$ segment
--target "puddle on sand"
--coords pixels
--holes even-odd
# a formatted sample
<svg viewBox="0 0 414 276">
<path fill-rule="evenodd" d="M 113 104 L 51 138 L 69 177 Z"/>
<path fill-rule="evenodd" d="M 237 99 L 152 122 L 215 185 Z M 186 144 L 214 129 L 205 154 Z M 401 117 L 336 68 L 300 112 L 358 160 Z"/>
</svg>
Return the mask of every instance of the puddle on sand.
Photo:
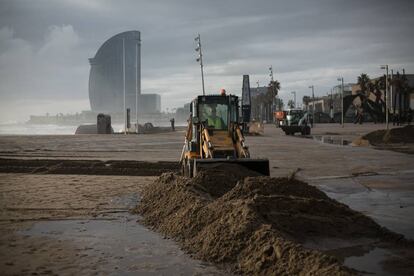
<svg viewBox="0 0 414 276">
<path fill-rule="evenodd" d="M 348 267 L 356 270 L 363 275 L 413 275 L 412 252 L 401 252 L 401 250 L 390 249 L 373 246 L 355 246 L 357 247 L 352 247 L 340 249 L 341 252 L 339 258 L 343 257 L 343 264 Z"/>
<path fill-rule="evenodd" d="M 111 274 L 123 275 L 140 273 L 157 275 L 162 274 L 168 274 L 173 275 L 182 274 L 189 275 L 195 274 L 226 275 L 214 267 L 191 258 L 183 253 L 173 241 L 164 239 L 159 235 L 147 229 L 136 222 L 136 218 L 125 217 L 114 220 L 93 220 L 87 221 L 79 220 L 51 221 L 35 223 L 31 229 L 21 232 L 22 235 L 40 236 L 68 241 L 82 248 L 82 254 L 86 254 L 89 256 L 105 256 L 108 263 L 103 265 L 105 271 L 112 271 Z M 112 270 L 117 267 L 116 271 Z"/>
<path fill-rule="evenodd" d="M 352 256 L 345 258 L 344 263 L 345 266 L 355 269 L 362 272 L 366 274 L 385 275 L 395 275 L 394 272 L 389 272 L 385 271 L 383 267 L 382 262 L 388 259 L 392 256 L 391 252 L 385 249 L 376 247 L 360 256 Z"/>
<path fill-rule="evenodd" d="M 370 188 L 370 183 L 384 183 L 380 185 L 391 187 L 397 182 L 401 181 L 410 183 L 410 177 L 412 180 L 412 174 L 408 174 L 406 178 L 401 176 L 397 177 L 390 175 L 377 175 L 338 179 L 321 179 L 309 181 L 312 185 L 316 186 L 321 190 L 326 193 L 329 197 L 347 205 L 355 210 L 363 213 L 374 219 L 379 224 L 395 232 L 402 234 L 409 239 L 414 239 L 414 220 L 412 215 L 414 211 L 414 191 L 408 190 L 401 190 L 389 188 L 384 189 L 378 188 Z"/>
<path fill-rule="evenodd" d="M 348 145 L 352 142 L 341 137 L 335 136 L 326 136 L 314 135 L 313 138 L 316 141 L 327 144 L 330 144 L 344 146 Z"/>
<path fill-rule="evenodd" d="M 334 238 L 317 238 L 317 239 L 309 241 L 303 245 L 308 248 L 321 250 L 330 255 L 334 256 L 339 260 L 347 267 L 357 270 L 359 275 L 412 275 L 413 269 L 413 265 L 406 265 L 412 260 L 413 252 L 409 249 L 394 248 L 388 247 L 387 248 L 379 246 L 378 241 L 371 239 L 365 239 L 345 240 Z"/>
<path fill-rule="evenodd" d="M 414 222 L 412 215 L 414 208 L 414 192 L 410 190 L 404 190 L 392 189 L 394 183 L 402 181 L 409 182 L 412 178 L 412 174 L 397 178 L 393 175 L 370 175 L 350 178 L 320 179 L 310 181 L 310 183 L 316 186 L 330 197 L 349 206 L 353 209 L 359 211 L 372 218 L 381 225 L 397 233 L 403 234 L 407 239 L 414 239 Z M 372 241 L 357 241 L 356 239 L 352 245 L 347 242 L 342 243 L 331 239 L 321 241 L 317 240 L 314 244 L 307 245 L 308 247 L 321 249 L 343 261 L 344 265 L 355 269 L 359 271 L 364 275 L 414 275 L 414 252 L 412 247 L 402 248 L 389 244 L 384 248 Z M 373 183 L 378 186 L 373 186 Z"/>
<path fill-rule="evenodd" d="M 307 248 L 325 251 L 329 255 L 333 255 L 346 266 L 364 274 L 388 275 L 390 274 L 385 273 L 381 263 L 382 261 L 386 260 L 390 252 L 381 248 L 375 247 L 376 239 L 361 239 L 347 240 L 335 238 L 318 238 L 314 240 L 310 240 L 303 244 Z"/>
<path fill-rule="evenodd" d="M 23 235 L 56 239 L 69 242 L 81 251 L 80 253 L 99 259 L 103 257 L 106 262 L 99 265 L 101 270 L 110 275 L 222 275 L 229 275 L 209 264 L 193 259 L 180 250 L 177 244 L 171 240 L 165 239 L 160 235 L 148 229 L 137 222 L 140 217 L 126 212 L 113 214 L 93 220 L 62 220 L 37 222 L 29 229 L 19 232 Z M 113 200 L 131 207 L 131 201 L 136 199 L 136 195 L 126 198 L 117 198 Z"/>
</svg>

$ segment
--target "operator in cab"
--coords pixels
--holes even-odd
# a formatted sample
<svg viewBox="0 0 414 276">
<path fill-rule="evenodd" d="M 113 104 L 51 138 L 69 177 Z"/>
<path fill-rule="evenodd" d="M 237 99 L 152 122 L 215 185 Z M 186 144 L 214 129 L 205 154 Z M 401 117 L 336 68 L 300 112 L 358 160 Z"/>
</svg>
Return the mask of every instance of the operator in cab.
<svg viewBox="0 0 414 276">
<path fill-rule="evenodd" d="M 216 106 L 212 105 L 214 106 L 211 106 L 211 112 L 209 116 L 207 118 L 207 123 L 209 127 L 213 127 L 215 129 L 223 129 L 225 128 L 225 124 L 222 118 L 218 116 L 217 115 Z"/>
</svg>

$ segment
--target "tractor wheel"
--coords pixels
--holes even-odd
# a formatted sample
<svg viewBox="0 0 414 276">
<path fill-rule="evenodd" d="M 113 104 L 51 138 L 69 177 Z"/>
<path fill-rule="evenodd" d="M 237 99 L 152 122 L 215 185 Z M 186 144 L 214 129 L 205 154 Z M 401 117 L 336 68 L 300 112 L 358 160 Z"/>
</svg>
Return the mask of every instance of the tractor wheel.
<svg viewBox="0 0 414 276">
<path fill-rule="evenodd" d="M 188 177 L 188 170 L 187 165 L 188 161 L 186 158 L 182 163 L 181 168 L 181 172 L 182 176 L 184 176 Z"/>
<path fill-rule="evenodd" d="M 183 176 L 188 177 L 192 177 L 193 169 L 191 164 L 193 163 L 190 160 L 186 159 L 185 159 L 182 164 L 181 171 Z"/>
<path fill-rule="evenodd" d="M 194 175 L 194 162 L 193 160 L 189 160 L 188 165 L 189 177 L 193 177 Z"/>
</svg>

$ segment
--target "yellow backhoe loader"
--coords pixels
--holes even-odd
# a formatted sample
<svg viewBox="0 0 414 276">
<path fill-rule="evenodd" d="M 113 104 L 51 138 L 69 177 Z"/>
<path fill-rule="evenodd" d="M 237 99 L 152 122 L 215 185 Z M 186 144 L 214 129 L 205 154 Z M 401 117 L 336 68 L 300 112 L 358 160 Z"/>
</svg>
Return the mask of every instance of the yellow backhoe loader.
<svg viewBox="0 0 414 276">
<path fill-rule="evenodd" d="M 239 114 L 238 97 L 233 95 L 208 95 L 206 96 L 199 96 L 192 101 L 190 109 L 191 113 L 188 123 L 183 149 L 181 155 L 180 161 L 182 168 L 182 173 L 187 176 L 192 177 L 196 175 L 198 171 L 225 163 L 231 163 L 240 165 L 250 170 L 265 175 L 269 175 L 269 161 L 266 159 L 254 159 L 250 158 L 250 154 L 240 127 L 239 118 Z"/>
</svg>

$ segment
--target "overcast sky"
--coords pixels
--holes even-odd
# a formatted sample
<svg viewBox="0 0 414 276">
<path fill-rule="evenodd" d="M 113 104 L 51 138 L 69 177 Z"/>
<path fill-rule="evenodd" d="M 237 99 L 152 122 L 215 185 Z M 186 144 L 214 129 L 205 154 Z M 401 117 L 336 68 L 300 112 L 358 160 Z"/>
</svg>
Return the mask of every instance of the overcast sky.
<svg viewBox="0 0 414 276">
<path fill-rule="evenodd" d="M 232 94 L 241 94 L 242 74 L 249 74 L 251 86 L 264 85 L 269 83 L 269 66 L 273 65 L 275 77 L 281 84 L 280 96 L 286 101 L 292 97 L 291 91 L 296 91 L 298 100 L 310 93 L 309 85 L 314 85 L 316 95 L 325 95 L 337 82 L 337 76 L 343 76 L 346 82 L 355 82 L 358 75 L 364 72 L 374 77 L 384 72 L 378 66 L 386 63 L 396 70 L 406 69 L 406 73 L 414 73 L 414 1 L 352 1 L 348 0 L 304 1 L 219 0 L 189 1 L 168 0 L 162 1 L 107 1 L 87 0 L 33 1 L 0 1 L 0 121 L 27 120 L 29 114 L 34 114 L 78 112 L 89 109 L 88 87 L 89 69 L 88 58 L 93 57 L 102 43 L 115 34 L 129 30 L 140 30 L 142 42 L 142 93 L 161 93 L 163 109 L 181 106 L 201 92 L 200 67 L 195 61 L 196 55 L 194 37 L 200 32 L 203 44 L 206 88 L 208 93 L 215 93 L 222 87 Z"/>
</svg>

